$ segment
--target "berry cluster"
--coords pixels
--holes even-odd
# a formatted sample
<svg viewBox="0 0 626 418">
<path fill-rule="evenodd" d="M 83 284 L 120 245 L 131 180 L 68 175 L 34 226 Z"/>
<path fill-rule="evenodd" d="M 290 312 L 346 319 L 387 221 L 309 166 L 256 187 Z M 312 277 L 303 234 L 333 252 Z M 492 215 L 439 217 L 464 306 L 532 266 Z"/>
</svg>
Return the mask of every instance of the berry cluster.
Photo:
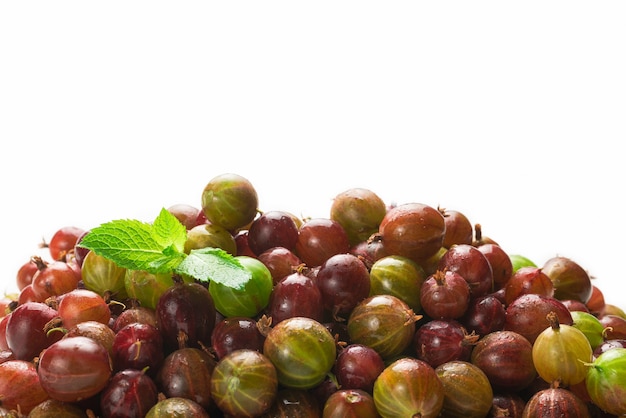
<svg viewBox="0 0 626 418">
<path fill-rule="evenodd" d="M 616 417 L 626 415 L 626 314 L 618 307 L 607 303 L 586 270 L 574 260 L 558 255 L 539 265 L 521 256 L 508 253 L 461 212 L 414 202 L 388 206 L 373 191 L 355 187 L 334 197 L 328 217 L 303 219 L 285 211 L 261 211 L 255 187 L 242 176 L 229 173 L 214 177 L 203 189 L 199 206 L 180 204 L 169 207 L 152 230 L 131 223 L 109 229 L 61 227 L 46 245 L 50 257 L 33 256 L 17 273 L 18 296 L 3 299 L 0 314 L 0 416 L 7 417 L 287 417 L 578 417 Z M 132 268 L 138 258 L 149 268 Z M 182 228 L 184 240 L 173 232 Z M 128 245 L 143 240 L 141 246 Z"/>
</svg>

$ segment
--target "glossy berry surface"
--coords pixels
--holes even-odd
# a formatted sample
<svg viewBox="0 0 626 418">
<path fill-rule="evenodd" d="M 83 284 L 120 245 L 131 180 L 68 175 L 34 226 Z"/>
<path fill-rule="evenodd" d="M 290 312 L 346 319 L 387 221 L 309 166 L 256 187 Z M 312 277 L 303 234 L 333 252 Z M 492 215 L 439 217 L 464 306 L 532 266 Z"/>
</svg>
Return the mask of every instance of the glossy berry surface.
<svg viewBox="0 0 626 418">
<path fill-rule="evenodd" d="M 371 190 L 363 188 L 351 188 L 336 195 L 332 202 L 330 209 L 330 218 L 340 224 L 345 230 L 348 236 L 350 244 L 353 245 L 366 240 L 372 235 L 377 232 L 380 224 L 386 213 L 387 209 L 385 203 L 376 193 Z"/>
<path fill-rule="evenodd" d="M 397 297 L 389 295 L 376 295 L 367 298 L 360 302 L 352 311 L 347 323 L 347 328 L 351 342 L 366 345 L 376 350 L 383 359 L 387 360 L 400 354 L 409 347 L 414 336 L 416 327 L 415 323 L 419 318 L 407 304 Z"/>
<path fill-rule="evenodd" d="M 335 317 L 346 317 L 354 308 L 359 303 L 370 295 L 370 275 L 366 266 L 358 257 L 348 253 L 343 253 L 332 256 L 321 265 L 316 277 L 315 282 L 320 290 L 321 296 L 321 301 L 325 309 Z"/>
<path fill-rule="evenodd" d="M 64 226 L 57 230 L 53 235 L 47 245 L 52 260 L 64 260 L 68 255 L 68 253 L 73 251 L 77 242 L 86 231 L 80 227 L 72 226 Z"/>
<path fill-rule="evenodd" d="M 373 396 L 376 408 L 383 417 L 402 416 L 412 417 L 417 416 L 432 418 L 438 417 L 443 407 L 444 397 L 444 388 L 434 369 L 426 363 L 421 360 L 405 357 L 392 362 L 387 366 L 379 376 L 374 385 Z"/>
<path fill-rule="evenodd" d="M 299 230 L 298 240 L 295 249 L 295 253 L 306 266 L 311 268 L 319 266 L 332 256 L 337 254 L 348 253 L 350 249 L 350 243 L 347 233 L 339 223 L 329 218 L 316 218 L 305 221 Z"/>
<path fill-rule="evenodd" d="M 200 347 L 201 344 L 210 345 L 211 337 L 216 318 L 215 306 L 212 297 L 206 288 L 196 283 L 177 283 L 164 292 L 159 299 L 155 309 L 158 329 L 161 333 L 164 347 L 168 353 L 180 347 L 180 340 L 184 340 L 186 345 L 192 347 Z"/>
<path fill-rule="evenodd" d="M 270 408 L 275 399 L 278 388 L 277 371 L 270 359 L 258 351 L 242 349 L 234 351 L 223 358 L 215 365 L 210 380 L 210 396 L 219 408 L 227 414 L 235 416 L 259 416 Z"/>
<path fill-rule="evenodd" d="M 214 177 L 207 183 L 201 194 L 201 208 L 208 221 L 213 224 L 218 225 L 230 231 L 243 227 L 250 223 L 255 217 L 257 213 L 258 203 L 258 196 L 256 190 L 249 180 L 235 173 L 226 173 Z"/>
<path fill-rule="evenodd" d="M 17 359 L 21 360 L 32 361 L 35 357 L 40 355 L 41 351 L 61 338 L 63 334 L 57 333 L 48 334 L 46 330 L 46 324 L 58 316 L 58 312 L 51 307 L 41 302 L 28 302 L 18 306 L 10 315 L 6 324 L 5 336 L 7 345 Z"/>
<path fill-rule="evenodd" d="M 153 379 L 140 370 L 132 369 L 125 369 L 119 371 L 113 375 L 107 385 L 102 391 L 100 397 L 100 409 L 104 417 L 123 417 L 127 416 L 138 417 L 143 417 L 158 401 L 158 389 Z"/>
<path fill-rule="evenodd" d="M 298 238 L 298 228 L 292 216 L 288 213 L 281 211 L 269 211 L 263 213 L 252 222 L 248 230 L 248 245 L 253 252 L 258 255 L 265 251 L 275 247 L 283 247 L 293 251 L 295 248 Z"/>
<path fill-rule="evenodd" d="M 442 246 L 445 233 L 445 221 L 443 215 L 436 209 L 426 204 L 420 203 L 406 203 L 388 210 L 380 224 L 379 231 L 386 249 L 389 253 L 404 256 L 419 262 L 435 254 Z"/>
<path fill-rule="evenodd" d="M 368 346 L 360 344 L 352 344 L 343 348 L 338 355 L 333 369 L 340 387 L 347 389 L 357 389 L 372 393 L 374 382 L 385 366 L 383 358 L 372 348 Z"/>
<path fill-rule="evenodd" d="M 276 368 L 279 383 L 286 387 L 297 389 L 309 389 L 321 383 L 334 364 L 336 356 L 336 347 L 334 337 L 324 325 L 310 318 L 302 317 L 292 317 L 284 320 L 274 326 L 268 333 L 264 342 L 263 354 L 269 358 Z"/>
<path fill-rule="evenodd" d="M 81 336 L 69 338 L 64 338 L 53 344 L 43 351 L 38 362 L 38 374 L 42 386 L 51 398 L 65 402 L 77 402 L 96 395 L 107 385 L 112 374 L 111 360 L 107 351 L 103 346 L 90 338 Z"/>
</svg>

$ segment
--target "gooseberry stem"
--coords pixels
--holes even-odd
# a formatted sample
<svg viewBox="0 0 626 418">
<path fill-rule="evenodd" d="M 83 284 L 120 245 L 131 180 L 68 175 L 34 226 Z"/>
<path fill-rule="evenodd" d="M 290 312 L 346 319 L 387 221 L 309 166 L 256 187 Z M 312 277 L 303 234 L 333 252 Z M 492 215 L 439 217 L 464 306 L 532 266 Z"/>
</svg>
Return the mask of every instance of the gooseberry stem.
<svg viewBox="0 0 626 418">
<path fill-rule="evenodd" d="M 551 328 L 557 332 L 560 328 L 560 323 L 558 317 L 558 316 L 554 311 L 550 311 L 546 316 Z"/>
</svg>

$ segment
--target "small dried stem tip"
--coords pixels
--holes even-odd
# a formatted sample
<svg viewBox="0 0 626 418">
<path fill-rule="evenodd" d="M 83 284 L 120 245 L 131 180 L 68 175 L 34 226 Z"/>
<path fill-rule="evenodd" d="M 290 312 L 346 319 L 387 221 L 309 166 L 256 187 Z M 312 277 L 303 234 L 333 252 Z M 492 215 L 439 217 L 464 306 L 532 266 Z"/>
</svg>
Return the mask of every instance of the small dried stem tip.
<svg viewBox="0 0 626 418">
<path fill-rule="evenodd" d="M 551 328 L 554 330 L 559 330 L 560 328 L 560 324 L 558 316 L 554 311 L 550 311 L 546 316 Z"/>
</svg>

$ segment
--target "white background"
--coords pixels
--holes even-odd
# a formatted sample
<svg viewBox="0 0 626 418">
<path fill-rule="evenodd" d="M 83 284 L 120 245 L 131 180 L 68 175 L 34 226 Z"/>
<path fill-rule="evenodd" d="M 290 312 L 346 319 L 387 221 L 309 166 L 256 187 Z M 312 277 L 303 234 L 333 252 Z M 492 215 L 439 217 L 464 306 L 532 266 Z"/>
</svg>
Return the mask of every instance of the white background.
<svg viewBox="0 0 626 418">
<path fill-rule="evenodd" d="M 113 219 L 130 218 L 151 222 L 161 209 L 180 202 L 199 205 L 202 189 L 212 177 L 228 171 L 246 176 L 257 188 L 262 210 L 281 209 L 305 216 L 328 216 L 333 196 L 350 187 L 370 188 L 388 203 L 419 202 L 462 211 L 510 253 L 523 254 L 540 264 L 554 255 L 570 256 L 589 271 L 609 302 L 626 308 L 624 261 L 625 214 L 624 183 L 626 176 L 623 145 L 626 133 L 626 5 L 618 1 L 430 2 L 291 2 L 29 1 L 0 3 L 0 113 L 1 163 L 0 292 L 14 290 L 16 271 L 58 227 L 73 225 L 88 228 Z"/>
</svg>

